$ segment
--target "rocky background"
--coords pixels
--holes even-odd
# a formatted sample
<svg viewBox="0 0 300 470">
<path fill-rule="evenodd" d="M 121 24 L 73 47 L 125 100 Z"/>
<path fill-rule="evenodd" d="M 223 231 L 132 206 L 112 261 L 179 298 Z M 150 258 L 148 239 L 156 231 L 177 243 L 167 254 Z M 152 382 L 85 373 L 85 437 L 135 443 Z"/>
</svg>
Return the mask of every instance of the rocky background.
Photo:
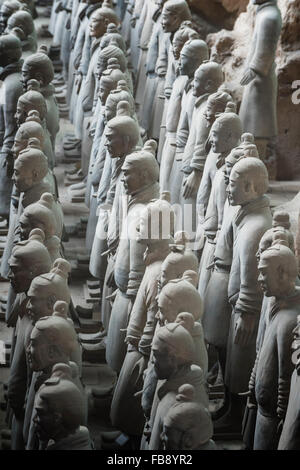
<svg viewBox="0 0 300 470">
<path fill-rule="evenodd" d="M 292 86 L 293 82 L 300 79 L 300 0 L 278 0 L 278 5 L 281 11 L 283 22 L 282 32 L 277 51 L 278 97 L 278 128 L 279 132 L 277 144 L 277 179 L 282 180 L 300 179 L 300 105 L 292 103 L 292 96 L 295 91 Z M 253 31 L 256 7 L 247 0 L 190 0 L 189 3 L 195 15 L 203 19 L 206 25 L 207 37 L 208 42 L 213 51 L 216 60 L 223 64 L 228 85 L 239 105 L 241 100 L 243 90 L 239 83 L 243 70 L 243 65 L 247 55 L 249 43 Z M 300 91 L 297 97 L 300 101 Z"/>
</svg>

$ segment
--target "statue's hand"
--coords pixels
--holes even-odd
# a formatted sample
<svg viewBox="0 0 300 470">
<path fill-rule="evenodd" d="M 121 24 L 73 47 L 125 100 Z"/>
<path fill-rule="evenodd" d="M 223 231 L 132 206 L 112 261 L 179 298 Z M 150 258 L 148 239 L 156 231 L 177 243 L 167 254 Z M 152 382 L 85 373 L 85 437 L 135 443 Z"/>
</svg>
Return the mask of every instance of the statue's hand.
<svg viewBox="0 0 300 470">
<path fill-rule="evenodd" d="M 184 188 L 183 193 L 183 197 L 186 199 L 193 197 L 197 192 L 198 190 L 202 174 L 202 172 L 195 170 L 194 170 L 186 179 L 183 183 Z"/>
<path fill-rule="evenodd" d="M 151 78 L 155 78 L 156 76 L 156 75 L 155 71 L 148 70 L 146 73 L 147 77 Z"/>
<path fill-rule="evenodd" d="M 172 88 L 167 88 L 164 90 L 164 94 L 166 99 L 170 99 L 172 91 Z"/>
<path fill-rule="evenodd" d="M 256 73 L 253 69 L 249 68 L 245 71 L 245 72 L 241 80 L 240 84 L 243 86 L 245 86 L 249 84 L 252 80 L 256 78 L 257 74 Z"/>
<path fill-rule="evenodd" d="M 135 28 L 136 24 L 136 22 L 137 18 L 134 16 L 132 16 L 130 20 L 131 27 L 134 28 Z"/>
<path fill-rule="evenodd" d="M 76 92 L 78 94 L 79 94 L 81 87 L 82 81 L 82 77 L 83 79 L 81 72 L 78 72 L 76 76 L 75 82 Z"/>
<path fill-rule="evenodd" d="M 242 347 L 246 347 L 253 341 L 254 337 L 255 330 L 256 324 L 256 319 L 254 315 L 250 314 L 241 314 L 235 323 L 234 342 Z"/>
</svg>

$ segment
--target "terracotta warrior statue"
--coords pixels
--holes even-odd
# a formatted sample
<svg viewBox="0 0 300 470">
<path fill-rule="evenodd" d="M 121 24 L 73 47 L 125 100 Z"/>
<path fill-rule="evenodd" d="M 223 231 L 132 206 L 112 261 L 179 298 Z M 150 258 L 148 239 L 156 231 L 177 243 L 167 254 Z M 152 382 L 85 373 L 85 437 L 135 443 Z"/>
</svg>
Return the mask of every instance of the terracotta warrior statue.
<svg viewBox="0 0 300 470">
<path fill-rule="evenodd" d="M 6 0 L 3 2 L 1 2 L 0 13 L 0 33 L 3 34 L 7 26 L 7 22 L 10 16 L 21 8 L 21 3 L 17 0 Z"/>
<path fill-rule="evenodd" d="M 196 98 L 188 139 L 183 153 L 181 170 L 184 175 L 179 199 L 183 212 L 186 205 L 192 205 L 192 231 L 196 230 L 197 217 L 196 204 L 196 200 L 201 178 L 201 171 L 194 169 L 201 167 L 204 169 L 206 155 L 204 150 L 206 141 L 207 141 L 211 127 L 207 126 L 206 111 L 209 96 L 216 92 L 223 82 L 224 78 L 223 72 L 220 65 L 213 61 L 209 61 L 203 63 L 195 72 L 193 84 L 193 94 Z M 183 225 L 186 231 L 186 217 L 183 217 Z M 191 167 L 192 159 L 194 167 Z M 195 156 L 195 150 L 197 151 Z"/>
<path fill-rule="evenodd" d="M 169 323 L 176 322 L 182 325 L 188 329 L 193 339 L 195 351 L 194 364 L 200 366 L 206 378 L 208 364 L 208 359 L 202 326 L 200 320 L 202 316 L 203 312 L 202 300 L 196 288 L 197 282 L 197 275 L 195 271 L 188 270 L 183 273 L 181 278 L 172 280 L 167 278 L 172 274 L 176 276 L 180 270 L 185 265 L 194 264 L 196 256 L 187 252 L 182 255 L 170 253 L 162 265 L 161 285 L 163 286 L 160 291 L 158 298 L 158 310 L 156 331 L 161 327 Z M 156 386 L 158 380 L 153 365 L 153 360 L 150 358 L 149 364 L 144 376 L 142 403 L 144 413 L 147 419 L 150 413 Z"/>
<path fill-rule="evenodd" d="M 164 111 L 165 117 L 165 132 L 164 137 L 160 139 L 159 147 L 161 151 L 159 156 L 161 161 L 161 168 L 160 183 L 162 187 L 167 187 L 169 183 L 169 177 L 173 162 L 176 149 L 176 133 L 181 112 L 182 96 L 184 92 L 185 86 L 188 80 L 188 76 L 179 73 L 179 66 L 180 54 L 186 42 L 190 41 L 193 39 L 199 39 L 199 35 L 193 30 L 189 21 L 184 21 L 174 35 L 172 43 L 173 56 L 176 62 L 177 74 L 176 78 L 173 83 L 172 90 L 168 99 L 167 110 Z"/>
<path fill-rule="evenodd" d="M 212 439 L 213 433 L 213 426 L 210 414 L 207 408 L 202 404 L 195 400 L 195 388 L 189 384 L 183 384 L 178 389 L 178 395 L 176 395 L 176 402 L 170 408 L 163 420 L 163 426 L 162 441 L 164 450 L 186 450 L 217 450 L 216 445 Z"/>
<path fill-rule="evenodd" d="M 57 216 L 55 208 L 55 202 L 53 194 L 44 192 L 38 201 L 27 206 L 24 211 L 19 220 L 20 230 L 20 235 L 22 240 L 26 240 L 31 230 L 35 228 L 41 228 L 45 234 L 45 243 L 47 246 L 47 240 L 54 236 L 61 238 L 62 232 L 62 224 L 57 220 Z"/>
<path fill-rule="evenodd" d="M 149 141 L 149 150 L 147 141 L 143 150 L 131 154 L 126 157 L 122 167 L 122 180 L 124 191 L 127 196 L 127 206 L 124 210 L 122 228 L 114 266 L 114 277 L 118 290 L 113 306 L 108 331 L 106 353 L 106 360 L 113 370 L 120 371 L 126 352 L 126 346 L 123 342 L 125 334 L 120 333 L 120 329 L 126 328 L 129 315 L 143 277 L 145 269 L 143 258 L 144 248 L 138 241 L 136 228 L 139 220 L 139 216 L 144 207 L 153 199 L 159 197 L 159 186 L 158 182 L 159 172 L 159 167 L 155 157 L 156 146 L 151 147 L 152 141 Z M 116 192 L 115 198 L 119 197 Z"/>
<path fill-rule="evenodd" d="M 68 273 L 70 270 L 70 264 L 65 260 L 58 258 L 54 264 L 50 272 L 38 276 L 34 278 L 27 293 L 27 299 L 25 315 L 19 320 L 16 344 L 11 364 L 8 393 L 8 398 L 15 415 L 15 421 L 13 431 L 13 435 L 14 448 L 24 448 L 23 437 L 23 426 L 25 395 L 26 390 L 29 385 L 31 377 L 31 372 L 28 368 L 26 361 L 26 352 L 31 332 L 35 323 L 42 317 L 52 314 L 54 304 L 58 299 L 70 303 L 70 295 L 67 283 Z"/>
<path fill-rule="evenodd" d="M 163 38 L 165 33 L 164 33 L 161 22 L 161 13 L 165 0 L 157 0 L 156 3 L 157 8 L 152 18 L 153 23 L 153 27 L 150 39 L 149 41 L 145 67 L 146 77 L 145 92 L 143 98 L 143 105 L 140 109 L 139 116 L 142 128 L 148 131 L 151 123 L 152 112 L 156 93 L 156 64 L 160 54 L 160 50 L 164 45 Z M 160 69 L 160 73 L 165 75 L 167 67 L 165 62 Z"/>
<path fill-rule="evenodd" d="M 295 368 L 292 375 L 289 398 L 288 406 L 278 447 L 278 450 L 295 450 L 299 449 L 299 430 L 300 432 L 299 423 L 299 411 L 300 407 L 299 384 L 299 344 L 300 332 L 299 328 L 300 320 L 300 316 L 298 316 L 296 328 L 294 330 L 294 341 L 292 344 L 292 361 Z"/>
<path fill-rule="evenodd" d="M 11 173 L 12 167 L 12 154 L 11 152 L 17 127 L 16 122 L 14 117 L 19 97 L 22 93 L 21 73 L 21 66 L 22 64 L 20 60 L 22 55 L 21 41 L 15 36 L 11 34 L 5 34 L 0 37 L 0 62 L 1 64 L 0 77 L 2 84 L 0 91 L 0 111 L 1 115 L 0 130 L 0 156 L 1 160 L 0 171 L 0 216 L 8 218 L 10 205 L 10 200 L 12 189 Z"/>
<path fill-rule="evenodd" d="M 9 231 L 1 264 L 1 272 L 6 277 L 8 269 L 8 261 L 17 233 L 15 233 L 19 219 L 25 207 L 39 200 L 39 199 L 44 192 L 54 192 L 53 180 L 48 178 L 48 164 L 47 159 L 41 150 L 39 140 L 32 138 L 28 140 L 28 145 L 25 150 L 21 151 L 14 163 L 14 171 L 12 179 L 16 190 L 20 195 L 18 198 L 16 193 L 14 193 L 12 201 L 10 214 L 11 216 Z"/>
<path fill-rule="evenodd" d="M 121 179 L 122 175 L 121 168 L 127 155 L 131 154 L 138 143 L 140 136 L 138 124 L 130 115 L 130 110 L 129 103 L 121 100 L 118 105 L 117 116 L 110 120 L 107 124 L 105 129 L 106 147 L 112 164 L 111 177 L 108 174 L 109 188 L 104 184 L 107 189 L 102 201 L 103 209 L 99 203 L 99 216 L 92 249 L 89 268 L 92 275 L 99 279 L 103 286 L 102 305 L 102 321 L 107 332 L 111 308 L 110 303 L 105 301 L 106 296 L 113 292 L 104 292 L 108 287 L 105 281 L 105 277 L 109 277 L 112 273 L 114 262 L 114 257 L 118 246 L 120 233 L 122 224 L 122 213 L 119 208 L 122 204 L 122 197 L 124 190 Z M 99 191 L 102 184 L 102 179 L 99 185 Z M 108 208 L 111 208 L 111 213 L 109 214 Z M 99 256 L 100 252 L 104 256 Z M 110 268 L 107 270 L 107 264 Z"/>
<path fill-rule="evenodd" d="M 57 301 L 54 305 L 53 315 L 44 317 L 37 321 L 31 333 L 27 353 L 29 365 L 35 373 L 33 374 L 27 400 L 24 427 L 24 438 L 28 451 L 37 447 L 37 437 L 35 423 L 35 415 L 34 404 L 35 394 L 46 379 L 50 377 L 52 368 L 55 364 L 60 363 L 68 364 L 72 360 L 81 367 L 80 346 L 78 342 L 77 335 L 72 321 L 67 316 L 68 306 L 65 302 Z M 78 376 L 76 379 L 76 386 L 83 389 Z"/>
<path fill-rule="evenodd" d="M 39 146 L 39 142 L 34 137 L 29 140 L 28 146 L 25 150 L 21 151 L 14 163 L 14 173 L 12 179 L 17 189 L 20 193 L 24 193 L 20 203 L 24 207 L 38 200 L 44 192 L 49 191 L 50 187 L 49 183 L 43 180 L 48 173 L 48 162 L 46 157 L 41 150 Z"/>
<path fill-rule="evenodd" d="M 128 435 L 141 435 L 143 430 L 144 418 L 139 396 L 134 394 L 142 389 L 143 381 L 143 373 L 147 365 L 151 350 L 151 346 L 156 324 L 158 307 L 157 303 L 158 285 L 162 263 L 170 251 L 169 246 L 174 229 L 174 213 L 168 201 L 169 193 L 163 193 L 160 199 L 149 203 L 141 214 L 138 229 L 138 241 L 145 246 L 144 261 L 146 268 L 130 316 L 126 334 L 127 352 L 114 393 L 111 408 L 111 420 L 114 427 L 121 430 Z M 135 416 L 135 420 L 130 420 L 129 408 Z"/>
<path fill-rule="evenodd" d="M 35 414 L 34 422 L 39 440 L 47 443 L 45 450 L 91 450 L 93 448 L 88 429 L 83 425 L 85 417 L 85 401 L 81 391 L 74 382 L 72 376 L 72 369 L 68 364 L 62 363 L 56 363 L 52 369 L 51 375 L 40 387 L 35 398 L 34 408 Z"/>
<path fill-rule="evenodd" d="M 26 240 L 30 232 L 35 228 L 39 228 L 44 231 L 45 237 L 44 244 L 48 250 L 53 262 L 58 258 L 62 256 L 61 254 L 62 250 L 61 243 L 61 226 L 57 219 L 57 207 L 55 207 L 56 203 L 51 193 L 43 193 L 39 201 L 26 207 L 19 220 L 16 232 L 19 232 L 21 240 Z"/>
<path fill-rule="evenodd" d="M 40 84 L 40 90 L 46 101 L 47 107 L 46 123 L 50 134 L 53 149 L 55 152 L 55 142 L 56 136 L 59 130 L 59 116 L 57 104 L 54 95 L 54 88 L 51 83 L 54 77 L 54 70 L 52 62 L 46 54 L 42 52 L 38 52 L 27 57 L 22 66 L 22 75 L 23 85 L 26 91 L 29 79 L 36 79 Z"/>
<path fill-rule="evenodd" d="M 28 300 L 27 296 L 27 292 L 34 277 L 50 271 L 51 267 L 51 260 L 48 251 L 43 243 L 44 239 L 42 230 L 35 230 L 31 232 L 28 241 L 19 243 L 15 246 L 11 257 L 9 261 L 10 271 L 9 276 L 15 299 L 10 311 L 6 312 L 8 326 L 16 326 L 14 333 L 14 341 L 15 343 L 10 372 L 8 398 L 11 409 L 12 408 L 14 415 L 12 431 L 12 447 L 15 449 L 24 449 L 24 444 L 22 436 L 22 431 L 24 416 L 24 406 L 28 375 L 27 374 L 26 357 L 24 353 L 24 346 L 27 333 L 31 327 L 31 322 L 30 318 L 27 314 L 26 305 Z"/>
<path fill-rule="evenodd" d="M 231 206 L 227 198 L 224 205 L 223 221 L 217 237 L 213 257 L 213 262 L 208 268 L 210 271 L 210 276 L 204 296 L 204 307 L 203 326 L 205 334 L 205 339 L 210 348 L 214 348 L 217 354 L 219 367 L 223 378 L 225 374 L 227 345 L 231 314 L 231 306 L 228 300 L 228 286 L 230 270 L 232 262 L 233 246 L 233 223 L 239 206 Z M 252 135 L 243 134 L 241 138 L 241 144 L 237 147 L 233 149 L 225 159 L 224 174 L 225 185 L 228 185 L 231 172 L 235 164 L 242 159 L 254 158 L 258 158 L 257 147 L 253 144 L 254 140 Z M 216 419 L 226 412 L 228 404 L 228 391 L 225 386 L 224 401 L 222 407 L 213 413 L 213 418 Z"/>
<path fill-rule="evenodd" d="M 163 430 L 163 420 L 170 407 L 175 403 L 177 391 L 179 386 L 187 383 L 195 386 L 195 395 L 196 401 L 208 407 L 208 397 L 205 388 L 205 384 L 203 372 L 198 366 L 194 365 L 195 349 L 192 338 L 188 330 L 178 323 L 169 323 L 169 324 L 157 330 L 154 337 L 152 347 L 154 369 L 159 380 L 152 405 L 150 420 L 147 431 L 150 435 L 148 450 L 158 450 L 163 448 L 163 444 L 161 438 L 161 434 Z"/>
<path fill-rule="evenodd" d="M 240 143 L 242 132 L 242 125 L 238 116 L 235 112 L 235 105 L 231 102 L 226 105 L 225 112 L 220 115 L 215 121 L 211 128 L 210 134 L 210 138 L 212 149 L 215 155 L 215 163 L 217 170 L 214 178 L 207 209 L 202 227 L 205 234 L 205 244 L 202 252 L 199 270 L 199 291 L 201 296 L 204 296 L 209 280 L 211 272 L 207 267 L 212 264 L 216 240 L 223 221 L 224 206 L 226 199 L 226 189 L 224 177 L 224 172 L 225 158 L 229 155 L 230 151 Z"/>
<path fill-rule="evenodd" d="M 201 318 L 203 314 L 203 305 L 202 300 L 196 288 L 197 282 L 197 276 L 195 272 L 189 270 L 184 272 L 181 279 L 170 280 L 162 289 L 158 297 L 158 321 L 160 326 L 164 326 L 165 324 L 174 322 L 181 312 L 188 312 L 193 315 L 195 323 L 194 324 L 194 328 L 191 332 L 192 337 L 195 344 L 195 363 L 201 367 L 205 376 L 206 376 L 208 363 L 203 331 L 201 323 Z"/>
<path fill-rule="evenodd" d="M 193 39 L 186 42 L 181 51 L 178 66 L 179 74 L 188 78 L 185 82 L 184 89 L 182 93 L 180 115 L 176 131 L 176 151 L 173 155 L 173 162 L 169 162 L 169 170 L 168 179 L 165 184 L 170 188 L 171 194 L 171 199 L 172 203 L 179 203 L 180 187 L 182 180 L 181 164 L 183 155 L 191 128 L 193 111 L 196 98 L 193 91 L 192 83 L 195 72 L 202 63 L 209 58 L 208 47 L 206 43 L 200 39 Z"/>
<path fill-rule="evenodd" d="M 197 218 L 200 223 L 204 223 L 204 216 L 206 212 L 210 195 L 213 180 L 217 170 L 216 161 L 216 156 L 210 147 L 210 140 L 204 144 L 200 141 L 196 143 L 190 166 L 193 170 L 188 179 L 187 184 L 187 192 L 190 188 L 191 192 L 194 188 L 194 184 L 199 179 L 194 172 L 199 170 L 201 177 L 197 197 Z M 208 97 L 205 113 L 206 125 L 210 130 L 219 114 L 224 113 L 228 103 L 233 101 L 230 94 L 224 90 L 222 90 L 222 85 L 219 90 Z"/>
<path fill-rule="evenodd" d="M 14 28 L 18 28 L 18 34 L 20 34 L 20 38 L 22 43 L 22 58 L 24 59 L 30 55 L 36 52 L 37 48 L 37 43 L 34 23 L 31 15 L 28 11 L 20 10 L 10 16 L 7 22 L 6 32 L 11 33 Z"/>
<path fill-rule="evenodd" d="M 259 262 L 261 254 L 268 248 L 269 248 L 276 242 L 274 241 L 281 242 L 282 239 L 287 244 L 288 248 L 292 250 L 293 254 L 295 251 L 295 244 L 294 237 L 290 229 L 291 226 L 289 214 L 284 211 L 275 211 L 273 215 L 272 227 L 264 233 L 260 241 L 258 250 L 256 254 L 257 260 Z M 265 295 L 263 302 L 260 318 L 256 344 L 257 353 L 258 352 L 262 343 L 264 337 L 266 325 L 267 301 L 268 300 Z"/>
<path fill-rule="evenodd" d="M 117 115 L 117 103 L 124 100 L 132 103 L 132 111 L 129 116 L 134 116 L 134 99 L 127 86 L 125 79 L 125 75 L 121 71 L 116 59 L 109 59 L 108 69 L 103 73 L 99 83 L 99 103 L 102 105 L 98 107 L 98 102 L 94 115 L 97 116 L 92 148 L 90 158 L 89 169 L 87 178 L 85 202 L 90 209 L 89 219 L 86 234 L 86 246 L 89 252 L 91 250 L 97 224 L 98 215 L 98 207 L 106 196 L 110 181 L 112 166 L 112 161 L 105 147 L 105 126 L 108 121 Z M 106 103 L 114 91 L 114 99 L 110 101 L 110 106 Z M 124 86 L 124 90 L 118 86 L 119 80 Z M 107 111 L 111 109 L 111 114 Z"/>
<path fill-rule="evenodd" d="M 173 59 L 171 40 L 172 36 L 179 28 L 183 21 L 190 20 L 191 18 L 191 13 L 188 4 L 185 0 L 169 0 L 164 3 L 161 15 L 161 25 L 164 33 L 161 39 L 163 41 L 159 46 L 159 53 L 157 59 L 155 68 L 156 78 L 156 93 L 153 101 L 154 105 L 152 110 L 151 123 L 149 131 L 149 135 L 154 138 L 159 138 L 163 112 L 164 108 L 164 100 L 159 99 L 159 96 L 164 94 L 165 85 L 168 68 L 168 62 Z M 197 55 L 195 51 L 195 59 Z"/>
<path fill-rule="evenodd" d="M 293 332 L 297 324 L 297 318 L 300 313 L 300 289 L 295 284 L 298 273 L 297 261 L 293 252 L 284 244 L 275 240 L 274 244 L 261 254 L 258 266 L 259 274 L 258 281 L 265 295 L 268 299 L 268 311 L 266 315 L 266 329 L 263 341 L 256 360 L 251 376 L 249 387 L 250 392 L 257 404 L 257 415 L 254 438 L 254 450 L 276 450 L 281 432 L 280 422 L 283 423 L 287 410 L 291 378 L 294 368 L 290 356 L 293 339 Z"/>
<path fill-rule="evenodd" d="M 271 226 L 272 222 L 269 199 L 264 195 L 268 188 L 268 175 L 267 170 L 263 162 L 256 158 L 246 158 L 237 162 L 232 169 L 227 191 L 229 202 L 232 206 L 240 206 L 233 221 L 233 256 L 228 287 L 228 298 L 232 308 L 231 321 L 227 346 L 227 351 L 225 377 L 225 384 L 230 392 L 231 408 L 224 420 L 233 420 L 237 423 L 241 421 L 244 406 L 243 399 L 237 394 L 247 391 L 250 374 L 255 361 L 256 349 L 256 339 L 262 302 L 262 294 L 257 280 L 258 274 L 256 259 L 255 255 L 257 251 L 261 237 Z"/>
<path fill-rule="evenodd" d="M 15 116 L 17 123 L 18 127 L 25 123 L 29 115 L 33 111 L 38 112 L 40 123 L 43 128 L 44 132 L 44 141 L 43 148 L 48 159 L 49 164 L 49 168 L 53 169 L 55 161 L 55 153 L 52 146 L 50 133 L 46 123 L 47 113 L 47 104 L 45 99 L 41 92 L 40 86 L 38 80 L 32 79 L 28 81 L 27 87 L 27 91 L 19 97 Z M 31 114 L 32 118 L 38 122 L 38 119 Z"/>
<path fill-rule="evenodd" d="M 89 25 L 90 31 L 90 61 L 86 73 L 79 74 L 78 80 L 83 77 L 83 82 L 79 92 L 79 96 L 77 102 L 77 108 L 74 119 L 74 124 L 76 128 L 76 134 L 78 138 L 83 138 L 82 150 L 87 158 L 89 157 L 90 149 L 92 143 L 90 138 L 86 143 L 84 140 L 86 124 L 88 119 L 89 121 L 92 114 L 94 103 L 94 97 L 97 85 L 97 63 L 101 38 L 105 34 L 108 23 L 112 23 L 118 25 L 119 21 L 117 16 L 111 8 L 103 7 L 94 11 L 90 19 Z M 84 174 L 86 174 L 88 167 L 88 163 L 87 161 L 83 167 Z M 87 149 L 83 148 L 85 145 L 89 145 Z M 80 113 L 78 111 L 82 109 Z"/>
<path fill-rule="evenodd" d="M 240 83 L 245 87 L 240 110 L 240 115 L 243 125 L 244 132 L 250 132 L 254 135 L 260 158 L 268 163 L 268 157 L 267 146 L 273 146 L 271 152 L 274 160 L 274 140 L 277 135 L 277 81 L 275 61 L 277 45 L 281 31 L 282 23 L 280 10 L 277 5 L 277 0 L 251 0 L 256 5 L 258 5 L 256 14 L 254 31 L 249 53 L 247 58 L 245 71 Z"/>
</svg>

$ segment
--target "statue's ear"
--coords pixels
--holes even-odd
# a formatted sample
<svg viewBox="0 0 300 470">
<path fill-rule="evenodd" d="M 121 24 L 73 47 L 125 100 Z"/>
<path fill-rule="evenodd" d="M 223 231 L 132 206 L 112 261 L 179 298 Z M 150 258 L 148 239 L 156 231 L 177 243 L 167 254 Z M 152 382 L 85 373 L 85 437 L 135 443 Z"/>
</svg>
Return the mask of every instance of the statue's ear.
<svg viewBox="0 0 300 470">
<path fill-rule="evenodd" d="M 37 170 L 35 169 L 32 170 L 32 175 L 34 180 L 37 180 L 39 175 L 38 174 Z"/>
</svg>

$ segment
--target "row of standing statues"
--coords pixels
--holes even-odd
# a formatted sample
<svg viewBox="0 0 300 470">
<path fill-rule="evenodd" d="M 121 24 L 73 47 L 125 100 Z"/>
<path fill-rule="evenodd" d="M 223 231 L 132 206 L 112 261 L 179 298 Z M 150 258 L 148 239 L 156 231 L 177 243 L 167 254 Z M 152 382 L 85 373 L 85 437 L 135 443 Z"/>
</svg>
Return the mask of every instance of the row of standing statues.
<svg viewBox="0 0 300 470">
<path fill-rule="evenodd" d="M 251 0 L 257 6 L 255 26 L 241 83 L 245 91 L 238 111 L 217 56 L 213 57 L 204 37 L 194 23 L 186 0 L 83 0 L 53 0 L 49 26 L 53 48 L 60 51 L 61 75 L 56 74 L 47 47 L 37 45 L 34 1 L 6 0 L 0 3 L 0 207 L 1 223 L 8 222 L 8 234 L 1 262 L 1 277 L 11 282 L 6 302 L 6 323 L 13 330 L 7 411 L 12 449 L 43 450 L 92 450 L 94 446 L 89 430 L 88 399 L 82 379 L 82 351 L 105 348 L 105 361 L 117 376 L 109 414 L 113 428 L 126 435 L 135 450 L 216 450 L 218 435 L 241 435 L 247 449 L 300 449 L 299 340 L 300 336 L 299 243 L 293 239 L 288 212 L 271 209 L 267 193 L 277 131 L 276 118 L 277 84 L 275 58 L 282 18 L 276 0 Z M 91 335 L 80 331 L 80 319 L 74 305 L 67 279 L 72 267 L 65 257 L 63 242 L 66 232 L 56 177 L 56 139 L 59 129 L 60 99 L 66 90 L 67 110 L 75 132 L 63 137 L 64 159 L 78 164 L 65 178 L 73 203 L 84 202 L 89 209 L 85 243 L 90 256 L 89 271 L 101 293 L 100 331 Z M 219 408 L 212 410 L 208 399 L 221 383 L 224 396 Z"/>
</svg>

